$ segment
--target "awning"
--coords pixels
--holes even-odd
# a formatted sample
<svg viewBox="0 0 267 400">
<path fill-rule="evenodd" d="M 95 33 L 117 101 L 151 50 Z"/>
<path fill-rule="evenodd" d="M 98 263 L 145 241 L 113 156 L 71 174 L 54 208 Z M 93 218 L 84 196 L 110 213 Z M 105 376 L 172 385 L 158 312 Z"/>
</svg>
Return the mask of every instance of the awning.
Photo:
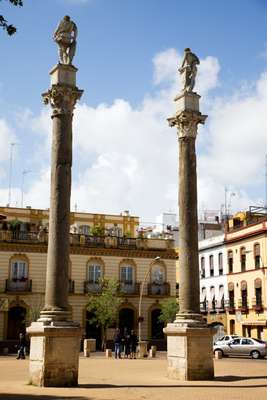
<svg viewBox="0 0 267 400">
<path fill-rule="evenodd" d="M 267 320 L 257 320 L 252 321 L 246 320 L 248 321 L 243 321 L 242 320 L 241 325 L 258 326 L 267 326 Z"/>
</svg>

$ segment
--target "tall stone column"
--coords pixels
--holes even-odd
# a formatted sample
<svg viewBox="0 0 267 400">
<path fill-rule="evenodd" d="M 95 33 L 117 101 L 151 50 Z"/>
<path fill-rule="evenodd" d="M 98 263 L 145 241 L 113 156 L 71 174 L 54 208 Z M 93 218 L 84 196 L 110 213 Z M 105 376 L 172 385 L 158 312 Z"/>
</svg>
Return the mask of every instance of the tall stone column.
<svg viewBox="0 0 267 400">
<path fill-rule="evenodd" d="M 33 322 L 27 331 L 31 337 L 30 358 L 30 383 L 40 386 L 76 386 L 78 382 L 78 368 L 81 330 L 78 324 L 72 321 L 70 308 L 68 304 L 69 276 L 69 243 L 70 221 L 71 174 L 72 162 L 72 123 L 74 106 L 84 92 L 76 87 L 76 75 L 77 69 L 71 63 L 68 48 L 64 42 L 64 48 L 60 54 L 69 63 L 59 63 L 50 71 L 51 81 L 51 88 L 43 96 L 44 102 L 51 105 L 53 126 L 52 137 L 51 180 L 51 186 L 49 218 L 49 235 L 47 261 L 47 268 L 45 298 L 45 305 L 37 322 Z M 74 39 L 70 32 L 75 27 L 77 33 L 76 25 L 68 17 L 64 17 L 60 26 L 61 32 L 65 28 L 64 39 L 69 35 L 71 48 Z"/>
<path fill-rule="evenodd" d="M 195 144 L 199 122 L 203 125 L 207 117 L 199 112 L 199 95 L 192 91 L 196 74 L 196 64 L 200 62 L 190 49 L 186 49 L 183 63 L 180 72 L 185 74 L 185 82 L 183 92 L 175 98 L 177 109 L 175 116 L 168 119 L 169 125 L 177 127 L 179 147 L 179 280 L 179 312 L 176 316 L 174 323 L 168 324 L 164 331 L 167 335 L 168 345 L 168 376 L 175 379 L 186 380 L 199 380 L 210 379 L 214 376 L 212 340 L 214 331 L 207 326 L 200 313 L 199 265 L 198 260 L 198 227 L 197 204 L 197 177 Z M 194 63 L 195 58 L 199 61 Z"/>
</svg>

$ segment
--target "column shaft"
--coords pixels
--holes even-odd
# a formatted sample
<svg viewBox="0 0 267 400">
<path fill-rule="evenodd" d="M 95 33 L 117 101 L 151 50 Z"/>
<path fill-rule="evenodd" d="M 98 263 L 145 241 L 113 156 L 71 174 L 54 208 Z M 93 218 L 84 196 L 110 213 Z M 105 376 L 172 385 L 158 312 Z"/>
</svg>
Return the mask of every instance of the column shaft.
<svg viewBox="0 0 267 400">
<path fill-rule="evenodd" d="M 53 132 L 51 162 L 52 162 L 51 171 L 51 195 L 49 217 L 49 238 L 47 264 L 46 291 L 45 302 L 45 310 L 68 310 L 68 290 L 69 268 L 69 240 L 70 218 L 71 171 L 72 163 L 72 113 L 53 115 Z"/>
<path fill-rule="evenodd" d="M 199 291 L 199 277 L 198 254 L 198 228 L 197 205 L 197 183 L 196 164 L 195 141 L 195 137 L 181 137 L 179 140 L 179 265 L 180 271 L 179 275 L 180 281 L 179 291 L 180 295 L 180 307 L 179 314 L 185 313 L 187 314 L 194 313 L 198 314 L 200 312 Z"/>
</svg>

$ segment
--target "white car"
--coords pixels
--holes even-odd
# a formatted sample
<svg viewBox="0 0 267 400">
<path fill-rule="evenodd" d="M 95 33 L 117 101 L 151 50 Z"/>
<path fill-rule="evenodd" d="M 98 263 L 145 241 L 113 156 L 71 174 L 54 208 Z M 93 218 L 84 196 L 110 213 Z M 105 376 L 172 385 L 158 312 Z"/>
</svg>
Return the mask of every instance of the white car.
<svg viewBox="0 0 267 400">
<path fill-rule="evenodd" d="M 229 343 L 233 340 L 237 338 L 241 338 L 240 337 L 239 335 L 226 335 L 218 339 L 214 342 L 214 345 L 224 345 Z"/>
</svg>

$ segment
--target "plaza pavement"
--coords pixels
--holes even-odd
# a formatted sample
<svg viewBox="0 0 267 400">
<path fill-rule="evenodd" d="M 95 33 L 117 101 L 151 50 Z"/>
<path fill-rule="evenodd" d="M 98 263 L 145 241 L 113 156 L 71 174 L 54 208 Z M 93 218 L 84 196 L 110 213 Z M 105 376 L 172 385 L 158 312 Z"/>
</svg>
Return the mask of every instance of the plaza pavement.
<svg viewBox="0 0 267 400">
<path fill-rule="evenodd" d="M 7 400 L 96 400 L 180 400 L 214 400 L 228 399 L 235 400 L 267 400 L 267 360 L 235 359 L 229 359 L 215 360 L 215 368 L 216 378 L 212 381 L 181 382 L 167 379 L 166 374 L 166 353 L 160 354 L 158 359 L 129 360 L 125 359 L 118 360 L 112 359 L 105 359 L 103 355 L 97 353 L 88 358 L 80 357 L 79 388 L 40 388 L 27 385 L 29 360 L 16 360 L 13 356 L 0 357 L 0 400 Z"/>
</svg>

